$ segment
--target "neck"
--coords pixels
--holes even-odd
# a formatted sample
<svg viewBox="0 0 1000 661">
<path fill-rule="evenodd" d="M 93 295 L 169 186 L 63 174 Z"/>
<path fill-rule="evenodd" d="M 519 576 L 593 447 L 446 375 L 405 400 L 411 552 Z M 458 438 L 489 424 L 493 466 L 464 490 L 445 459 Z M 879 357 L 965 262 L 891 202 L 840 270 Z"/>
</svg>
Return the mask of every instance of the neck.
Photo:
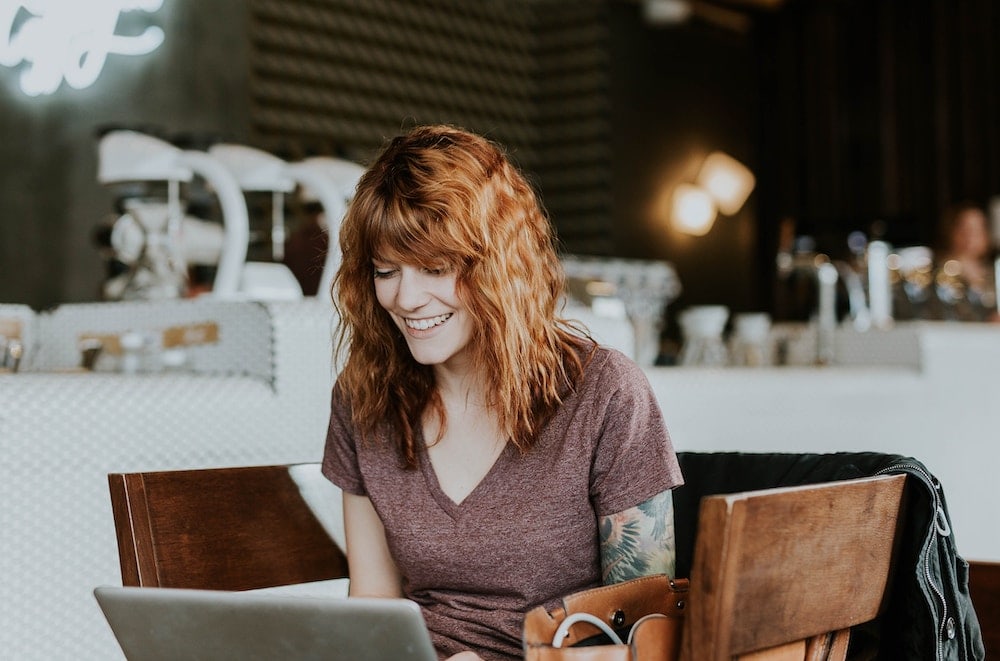
<svg viewBox="0 0 1000 661">
<path fill-rule="evenodd" d="M 437 367 L 435 371 L 436 386 L 442 399 L 448 408 L 458 406 L 464 409 L 471 407 L 483 407 L 486 400 L 484 384 L 480 374 L 469 370 L 458 372 L 441 367 Z"/>
</svg>

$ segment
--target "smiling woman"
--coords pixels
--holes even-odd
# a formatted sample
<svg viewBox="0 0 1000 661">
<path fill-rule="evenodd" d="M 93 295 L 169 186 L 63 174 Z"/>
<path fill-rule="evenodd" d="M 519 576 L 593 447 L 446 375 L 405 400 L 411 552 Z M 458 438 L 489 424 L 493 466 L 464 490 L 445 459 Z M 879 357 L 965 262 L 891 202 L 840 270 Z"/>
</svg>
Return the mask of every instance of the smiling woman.
<svg viewBox="0 0 1000 661">
<path fill-rule="evenodd" d="M 477 135 L 447 126 L 426 126 L 392 140 L 361 179 L 339 235 L 344 258 L 333 287 L 341 322 L 337 347 L 346 357 L 333 394 L 323 473 L 344 491 L 344 516 L 352 596 L 404 596 L 419 603 L 439 655 L 453 659 L 511 660 L 520 658 L 523 614 L 538 605 L 552 606 L 564 594 L 645 574 L 673 572 L 675 553 L 671 490 L 681 483 L 680 470 L 659 409 L 643 371 L 623 353 L 596 345 L 586 330 L 559 317 L 566 283 L 549 223 L 531 187 L 499 146 Z"/>
</svg>

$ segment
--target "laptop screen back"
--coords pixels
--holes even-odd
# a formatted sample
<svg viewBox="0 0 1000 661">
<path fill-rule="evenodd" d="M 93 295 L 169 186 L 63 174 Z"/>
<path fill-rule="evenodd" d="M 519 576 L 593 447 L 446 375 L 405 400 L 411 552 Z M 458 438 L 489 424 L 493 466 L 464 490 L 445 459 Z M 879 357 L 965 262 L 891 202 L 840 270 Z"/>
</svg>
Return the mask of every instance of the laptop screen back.
<svg viewBox="0 0 1000 661">
<path fill-rule="evenodd" d="M 270 593 L 104 586 L 95 589 L 94 594 L 128 661 L 205 660 L 219 661 L 248 659 L 386 661 L 438 661 L 418 605 L 406 599 L 328 598 Z"/>
</svg>

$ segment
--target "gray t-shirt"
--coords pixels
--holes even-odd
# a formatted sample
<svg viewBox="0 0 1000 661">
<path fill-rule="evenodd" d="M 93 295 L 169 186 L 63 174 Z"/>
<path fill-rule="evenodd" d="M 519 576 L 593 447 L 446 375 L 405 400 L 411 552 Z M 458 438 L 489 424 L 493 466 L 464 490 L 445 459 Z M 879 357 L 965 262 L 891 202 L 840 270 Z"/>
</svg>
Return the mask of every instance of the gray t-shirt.
<svg viewBox="0 0 1000 661">
<path fill-rule="evenodd" d="M 597 518 L 623 511 L 683 482 L 680 471 L 659 407 L 645 375 L 637 365 L 615 349 L 599 348 L 586 368 L 582 382 L 541 432 L 535 446 L 524 455 L 509 443 L 480 484 L 457 506 L 442 490 L 425 454 L 416 470 L 404 470 L 394 443 L 386 437 L 359 445 L 346 405 L 335 387 L 328 435 L 322 466 L 323 473 L 346 492 L 368 496 L 384 525 L 389 548 L 403 578 L 403 594 L 420 604 L 436 647 L 442 657 L 470 648 L 488 660 L 522 659 L 521 634 L 524 613 L 539 604 L 552 608 L 563 595 L 602 584 Z"/>
</svg>

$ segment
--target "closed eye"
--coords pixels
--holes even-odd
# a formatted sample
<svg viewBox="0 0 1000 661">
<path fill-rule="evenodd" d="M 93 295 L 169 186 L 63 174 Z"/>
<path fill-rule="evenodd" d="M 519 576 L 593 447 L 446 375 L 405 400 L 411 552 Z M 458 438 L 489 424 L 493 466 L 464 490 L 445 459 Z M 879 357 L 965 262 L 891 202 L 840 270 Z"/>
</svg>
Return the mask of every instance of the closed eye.
<svg viewBox="0 0 1000 661">
<path fill-rule="evenodd" d="M 373 265 L 373 274 L 375 279 L 385 279 L 393 277 L 399 273 L 399 267 L 395 266 L 385 266 Z M 446 265 L 438 267 L 420 267 L 421 272 L 434 277 L 445 275 L 452 271 L 452 267 Z"/>
</svg>

